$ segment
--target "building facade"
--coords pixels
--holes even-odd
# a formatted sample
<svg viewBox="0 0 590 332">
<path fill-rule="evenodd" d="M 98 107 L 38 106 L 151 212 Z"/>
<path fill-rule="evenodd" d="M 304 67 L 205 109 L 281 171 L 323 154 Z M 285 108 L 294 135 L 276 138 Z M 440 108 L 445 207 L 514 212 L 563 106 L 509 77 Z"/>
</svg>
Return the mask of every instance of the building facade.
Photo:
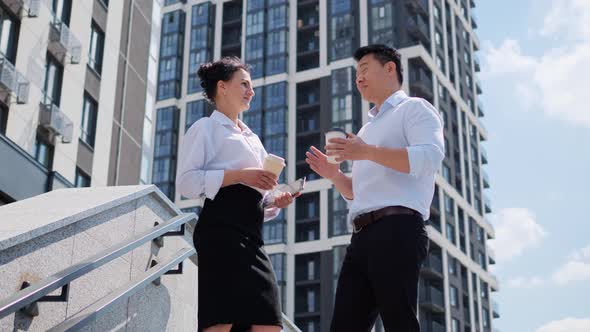
<svg viewBox="0 0 590 332">
<path fill-rule="evenodd" d="M 37 195 L 60 187 L 119 185 L 149 183 L 152 143 L 151 119 L 156 87 L 158 46 L 160 30 L 160 1 L 54 0 L 1 0 L 0 5 L 0 150 L 2 170 L 0 177 L 0 205 Z"/>
<path fill-rule="evenodd" d="M 494 237 L 494 230 L 485 215 L 492 210 L 484 190 L 490 185 L 484 168 L 487 158 L 482 142 L 487 139 L 487 132 L 482 123 L 483 108 L 478 98 L 482 91 L 477 76 L 480 67 L 477 55 L 480 46 L 475 30 L 474 0 L 235 0 L 229 1 L 167 0 L 163 3 L 155 111 L 152 181 L 184 210 L 198 212 L 202 201 L 182 198 L 174 189 L 177 152 L 185 131 L 198 119 L 211 113 L 212 107 L 204 100 L 196 72 L 200 64 L 227 55 L 236 55 L 252 66 L 251 74 L 256 95 L 243 119 L 260 137 L 269 152 L 286 157 L 287 165 L 280 181 L 291 181 L 306 175 L 308 182 L 304 194 L 278 217 L 264 225 L 264 238 L 275 268 L 282 295 L 283 309 L 303 331 L 328 331 L 338 274 L 350 236 L 346 223 L 347 205 L 327 180 L 318 178 L 305 164 L 305 153 L 311 145 L 323 147 L 323 131 L 338 126 L 355 133 L 367 119 L 368 103 L 361 100 L 354 83 L 356 65 L 351 55 L 359 46 L 374 43 L 388 44 L 400 50 L 405 79 L 402 88 L 411 95 L 425 98 L 439 110 L 444 120 L 446 156 L 436 181 L 436 189 L 427 228 L 431 240 L 429 255 L 420 274 L 419 315 L 423 331 L 491 331 L 498 310 L 491 298 L 491 293 L 498 290 L 497 279 L 489 272 L 489 265 L 496 263 L 486 241 Z M 351 163 L 343 163 L 343 171 L 350 171 Z M 384 330 L 378 321 L 375 331 Z"/>
</svg>

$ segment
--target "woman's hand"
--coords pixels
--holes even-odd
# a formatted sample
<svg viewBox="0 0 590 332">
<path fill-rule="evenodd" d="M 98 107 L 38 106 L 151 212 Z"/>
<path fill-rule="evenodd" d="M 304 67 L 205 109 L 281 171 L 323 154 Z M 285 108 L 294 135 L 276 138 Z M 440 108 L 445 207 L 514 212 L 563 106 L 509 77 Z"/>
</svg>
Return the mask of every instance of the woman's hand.
<svg viewBox="0 0 590 332">
<path fill-rule="evenodd" d="M 294 199 L 301 195 L 299 194 L 301 193 L 294 194 L 296 195 L 291 195 L 291 193 L 285 192 L 276 197 L 275 198 L 273 206 L 283 209 L 281 208 L 285 208 L 288 206 L 292 203 L 293 203 Z"/>
<path fill-rule="evenodd" d="M 249 168 L 241 170 L 240 181 L 241 182 L 247 185 L 265 190 L 270 190 L 274 188 L 277 184 L 277 176 L 273 173 L 260 168 Z"/>
</svg>

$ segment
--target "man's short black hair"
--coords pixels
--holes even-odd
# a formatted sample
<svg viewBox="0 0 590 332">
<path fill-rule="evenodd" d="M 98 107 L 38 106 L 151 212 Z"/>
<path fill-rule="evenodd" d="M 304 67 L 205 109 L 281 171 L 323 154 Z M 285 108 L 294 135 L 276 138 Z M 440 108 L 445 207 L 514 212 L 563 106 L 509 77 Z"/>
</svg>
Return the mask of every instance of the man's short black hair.
<svg viewBox="0 0 590 332">
<path fill-rule="evenodd" d="M 395 49 L 385 45 L 381 44 L 374 44 L 370 45 L 361 47 L 355 51 L 354 55 L 354 59 L 358 62 L 366 55 L 371 54 L 383 65 L 391 61 L 395 63 L 398 80 L 400 85 L 403 83 L 403 70 L 401 64 L 401 56 L 399 52 Z"/>
</svg>

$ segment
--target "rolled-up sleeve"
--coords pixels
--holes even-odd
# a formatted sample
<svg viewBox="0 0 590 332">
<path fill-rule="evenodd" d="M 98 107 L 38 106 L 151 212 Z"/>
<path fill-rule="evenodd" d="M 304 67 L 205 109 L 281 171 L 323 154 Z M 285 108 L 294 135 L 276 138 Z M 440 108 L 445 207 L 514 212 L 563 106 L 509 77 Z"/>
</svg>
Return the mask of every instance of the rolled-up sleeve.
<svg viewBox="0 0 590 332">
<path fill-rule="evenodd" d="M 184 197 L 193 199 L 207 197 L 205 198 L 214 199 L 222 184 L 224 176 L 224 170 L 212 170 L 206 169 L 207 157 L 207 152 L 211 153 L 212 148 L 208 138 L 207 121 L 200 121 L 193 126 L 189 130 L 185 135 L 179 151 L 178 163 L 176 181 L 176 187 L 179 193 Z"/>
<path fill-rule="evenodd" d="M 404 129 L 409 145 L 407 148 L 410 168 L 410 175 L 417 177 L 436 173 L 440 167 L 444 156 L 444 143 L 443 130 L 441 120 L 435 108 L 426 101 L 421 100 L 414 104 L 412 108 L 408 109 L 404 123 Z"/>
</svg>

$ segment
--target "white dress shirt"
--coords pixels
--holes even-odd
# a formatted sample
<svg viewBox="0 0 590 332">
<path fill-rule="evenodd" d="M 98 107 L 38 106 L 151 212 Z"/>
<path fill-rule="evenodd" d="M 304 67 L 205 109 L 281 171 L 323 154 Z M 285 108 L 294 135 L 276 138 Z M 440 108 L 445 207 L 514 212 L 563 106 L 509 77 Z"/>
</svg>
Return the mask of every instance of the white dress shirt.
<svg viewBox="0 0 590 332">
<path fill-rule="evenodd" d="M 354 161 L 352 171 L 353 200 L 348 200 L 349 206 L 349 221 L 353 219 L 360 214 L 376 210 L 388 206 L 402 206 L 416 210 L 427 221 L 434 191 L 434 179 L 444 157 L 444 143 L 442 123 L 439 113 L 430 103 L 420 98 L 408 97 L 404 91 L 400 90 L 390 96 L 379 109 L 374 108 L 369 111 L 369 121 L 361 129 L 357 135 L 367 144 L 390 148 L 406 148 L 409 156 L 410 174 L 403 173 L 368 160 Z"/>
<path fill-rule="evenodd" d="M 225 170 L 238 170 L 251 167 L 262 168 L 267 153 L 258 136 L 254 133 L 239 119 L 237 125 L 223 113 L 214 110 L 210 117 L 201 118 L 192 125 L 184 136 L 179 152 L 176 182 L 176 188 L 182 196 L 189 198 L 205 198 L 214 199 L 222 185 Z M 275 207 L 265 209 L 265 221 L 272 219 L 279 214 L 280 209 Z M 257 190 L 266 198 L 267 191 L 252 187 Z"/>
</svg>

